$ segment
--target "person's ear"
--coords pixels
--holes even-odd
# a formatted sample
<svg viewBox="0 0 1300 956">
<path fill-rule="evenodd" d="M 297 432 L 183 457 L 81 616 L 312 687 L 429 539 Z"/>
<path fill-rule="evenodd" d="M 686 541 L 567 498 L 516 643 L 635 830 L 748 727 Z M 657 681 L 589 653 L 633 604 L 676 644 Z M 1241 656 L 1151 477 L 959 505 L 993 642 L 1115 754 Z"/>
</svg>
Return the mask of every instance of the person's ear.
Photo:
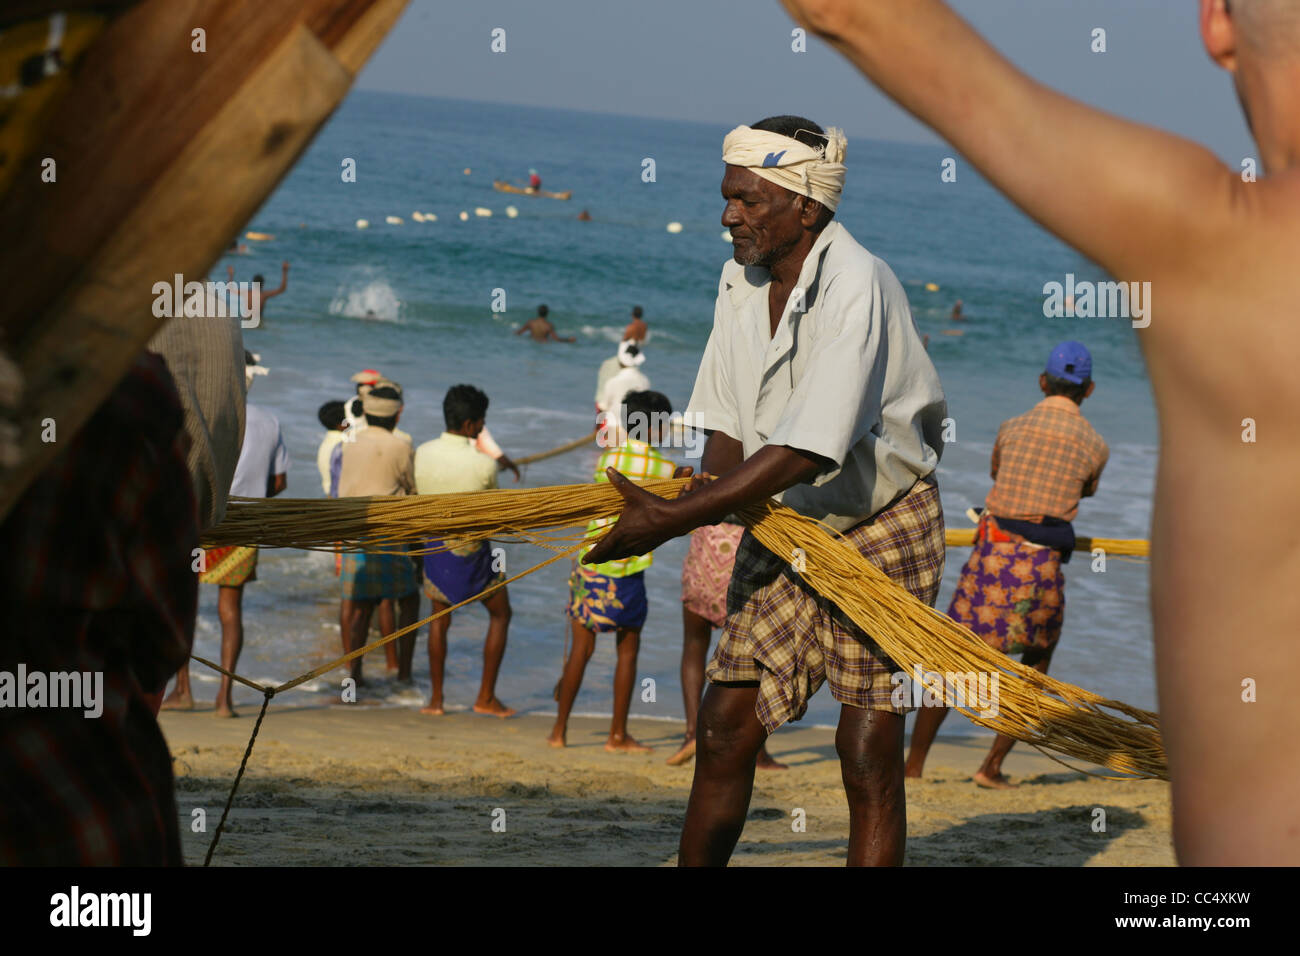
<svg viewBox="0 0 1300 956">
<path fill-rule="evenodd" d="M 1095 388 L 1095 381 L 1090 381 L 1087 387 L 1083 397 L 1086 399 L 1092 395 Z"/>
<path fill-rule="evenodd" d="M 1039 380 L 1039 385 L 1041 390 L 1044 394 L 1048 394 L 1048 385 L 1046 373 L 1040 373 Z"/>
<path fill-rule="evenodd" d="M 1237 68 L 1237 52 L 1239 33 L 1234 17 L 1230 9 L 1230 0 L 1200 0 L 1199 23 L 1203 44 L 1210 58 L 1220 67 L 1230 72 L 1235 72 Z"/>
<path fill-rule="evenodd" d="M 802 207 L 800 216 L 801 224 L 807 229 L 811 229 L 815 227 L 819 221 L 823 213 L 824 208 L 821 203 L 808 197 L 801 197 L 802 201 Z"/>
</svg>

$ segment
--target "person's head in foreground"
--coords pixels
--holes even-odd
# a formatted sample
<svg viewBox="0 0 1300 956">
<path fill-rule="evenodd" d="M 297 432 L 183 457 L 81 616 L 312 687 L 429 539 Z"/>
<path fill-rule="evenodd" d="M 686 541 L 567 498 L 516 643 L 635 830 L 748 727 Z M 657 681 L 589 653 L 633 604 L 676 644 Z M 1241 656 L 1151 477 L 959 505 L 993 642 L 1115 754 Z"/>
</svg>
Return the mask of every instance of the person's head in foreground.
<svg viewBox="0 0 1300 956">
<path fill-rule="evenodd" d="M 1261 149 L 1264 168 L 1279 170 L 1289 165 L 1296 157 L 1281 154 L 1283 140 L 1294 138 L 1292 103 L 1300 85 L 1300 4 L 1293 0 L 1201 0 L 1200 18 L 1203 43 L 1211 58 L 1221 67 L 1231 73 L 1249 127 Z"/>
<path fill-rule="evenodd" d="M 443 401 L 443 408 L 445 427 L 448 432 L 473 439 L 484 429 L 489 400 L 484 392 L 472 385 L 460 384 L 449 389 Z"/>
<path fill-rule="evenodd" d="M 662 443 L 665 435 L 670 434 L 672 409 L 669 399 L 660 392 L 647 390 L 631 392 L 626 395 L 620 408 L 620 421 L 626 435 L 629 440 L 656 446 Z"/>
<path fill-rule="evenodd" d="M 1089 350 L 1081 343 L 1070 340 L 1057 345 L 1050 354 L 1044 371 L 1039 377 L 1040 388 L 1046 396 L 1066 396 L 1077 405 L 1092 394 L 1096 384 L 1091 378 L 1092 360 Z"/>
<path fill-rule="evenodd" d="M 324 403 L 318 410 L 318 418 L 322 426 L 328 430 L 344 431 L 347 427 L 347 416 L 344 402 L 335 400 Z"/>
<path fill-rule="evenodd" d="M 840 199 L 844 181 L 846 140 L 839 129 L 826 130 L 807 118 L 787 115 L 767 118 L 751 126 L 737 127 L 724 138 L 723 157 L 726 167 L 721 189 L 726 205 L 721 221 L 730 231 L 735 261 L 742 265 L 769 268 L 795 253 L 805 254 L 822 230 L 830 223 Z"/>
<path fill-rule="evenodd" d="M 391 431 L 396 426 L 403 407 L 402 392 L 400 386 L 393 382 L 381 381 L 368 391 L 361 399 L 367 424 Z"/>
<path fill-rule="evenodd" d="M 259 375 L 266 375 L 269 371 L 267 368 L 260 365 L 260 356 L 245 349 L 245 370 L 246 392 L 250 389 L 256 376 Z"/>
<path fill-rule="evenodd" d="M 548 306 L 544 304 L 538 306 L 537 313 L 538 317 L 545 318 L 548 316 L 549 312 Z"/>
</svg>

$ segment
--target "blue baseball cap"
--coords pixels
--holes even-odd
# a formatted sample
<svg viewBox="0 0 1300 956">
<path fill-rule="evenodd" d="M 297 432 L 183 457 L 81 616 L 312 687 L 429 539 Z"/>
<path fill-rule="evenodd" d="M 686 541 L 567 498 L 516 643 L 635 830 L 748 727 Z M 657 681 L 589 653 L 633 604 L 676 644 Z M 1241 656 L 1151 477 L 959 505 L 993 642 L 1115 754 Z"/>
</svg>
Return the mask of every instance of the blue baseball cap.
<svg viewBox="0 0 1300 956">
<path fill-rule="evenodd" d="M 1047 362 L 1045 370 L 1046 374 L 1076 384 L 1082 384 L 1091 379 L 1092 359 L 1090 352 L 1082 343 L 1070 340 L 1057 345 L 1052 351 Z"/>
</svg>

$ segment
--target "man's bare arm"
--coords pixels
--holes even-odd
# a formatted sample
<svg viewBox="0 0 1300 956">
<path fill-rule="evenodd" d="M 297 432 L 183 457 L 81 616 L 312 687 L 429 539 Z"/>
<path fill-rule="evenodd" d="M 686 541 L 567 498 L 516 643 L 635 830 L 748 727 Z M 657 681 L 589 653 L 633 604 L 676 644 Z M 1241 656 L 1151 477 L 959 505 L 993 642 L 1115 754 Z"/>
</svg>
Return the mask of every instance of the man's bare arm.
<svg viewBox="0 0 1300 956">
<path fill-rule="evenodd" d="M 941 0 L 781 0 L 793 17 L 826 39 L 894 99 L 958 148 L 982 173 L 1033 218 L 1117 276 L 1147 280 L 1170 275 L 1196 275 L 1219 242 L 1243 183 L 1207 150 L 1189 141 L 1108 115 L 1048 89 L 1017 70 Z"/>
<path fill-rule="evenodd" d="M 290 264 L 286 261 L 282 263 L 282 280 L 280 285 L 277 289 L 267 292 L 263 292 L 261 297 L 263 301 L 283 293 L 287 288 L 287 278 Z"/>
<path fill-rule="evenodd" d="M 759 503 L 796 484 L 810 480 L 830 464 L 819 457 L 790 447 L 768 445 L 723 476 L 673 500 L 663 499 L 644 490 L 611 468 L 607 470 L 607 477 L 625 498 L 625 508 L 617 524 L 582 560 L 591 564 L 649 552 L 664 542 L 699 527 L 719 522 L 727 515 L 748 505 Z"/>
</svg>

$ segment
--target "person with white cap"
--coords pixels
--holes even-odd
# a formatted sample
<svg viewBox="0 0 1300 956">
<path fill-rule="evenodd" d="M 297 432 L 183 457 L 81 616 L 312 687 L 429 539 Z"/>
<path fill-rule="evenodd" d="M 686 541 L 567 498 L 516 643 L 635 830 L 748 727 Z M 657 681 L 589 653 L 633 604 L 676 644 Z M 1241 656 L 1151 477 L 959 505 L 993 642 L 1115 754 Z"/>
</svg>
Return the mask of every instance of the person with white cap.
<svg viewBox="0 0 1300 956">
<path fill-rule="evenodd" d="M 670 502 L 611 472 L 610 480 L 626 501 L 619 522 L 582 561 L 590 564 L 647 552 L 667 540 L 773 496 L 807 517 L 821 521 L 917 599 L 929 605 L 937 595 L 944 561 L 944 527 L 935 473 L 947 402 L 915 326 L 903 288 L 887 265 L 861 246 L 834 217 L 845 184 L 845 135 L 799 116 L 779 116 L 733 130 L 723 141 L 722 224 L 731 230 L 733 260 L 722 267 L 713 326 L 686 414 L 708 433 L 700 475 L 687 493 Z M 849 864 L 901 864 L 906 832 L 903 783 L 904 707 L 891 701 L 889 676 L 898 668 L 875 642 L 806 584 L 788 556 L 772 555 L 747 530 L 737 550 L 727 601 L 729 614 L 707 675 L 710 682 L 698 719 L 695 775 L 678 856 L 683 865 L 722 865 L 728 860 L 745 824 L 757 755 L 771 731 L 806 712 L 808 698 L 826 681 L 842 706 L 836 740 L 850 812 Z"/>
<path fill-rule="evenodd" d="M 612 429 L 617 430 L 620 418 L 619 410 L 625 396 L 632 392 L 649 391 L 651 387 L 650 379 L 640 370 L 646 359 L 644 351 L 636 342 L 626 340 L 620 343 L 617 357 L 620 368 L 605 384 L 603 394 L 597 405 L 598 410 L 604 414 L 604 421 L 608 421 Z M 610 448 L 620 442 L 611 443 Z"/>
<path fill-rule="evenodd" d="M 381 380 L 361 398 L 368 427 L 351 441 L 342 442 L 341 468 L 338 484 L 339 497 L 364 496 L 401 496 L 415 493 L 412 445 L 392 433 L 404 407 L 401 389 L 396 383 Z M 345 552 L 340 577 L 342 585 L 341 635 L 345 653 L 364 644 L 375 608 L 384 598 L 397 600 L 399 628 L 413 623 L 418 611 L 419 595 L 414 566 L 409 556 L 380 548 L 369 552 Z M 409 679 L 415 637 L 410 634 L 398 641 L 399 679 Z M 351 663 L 351 676 L 360 682 L 362 661 L 360 657 Z"/>
</svg>

